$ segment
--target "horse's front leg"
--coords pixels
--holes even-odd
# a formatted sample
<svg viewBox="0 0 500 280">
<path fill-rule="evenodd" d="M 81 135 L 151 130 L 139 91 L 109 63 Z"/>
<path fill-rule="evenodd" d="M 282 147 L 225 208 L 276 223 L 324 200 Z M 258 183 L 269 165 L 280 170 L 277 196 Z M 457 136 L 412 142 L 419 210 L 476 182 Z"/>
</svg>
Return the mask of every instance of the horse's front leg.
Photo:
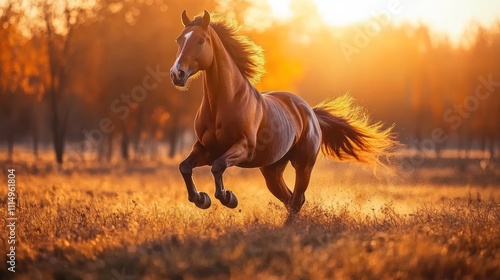
<svg viewBox="0 0 500 280">
<path fill-rule="evenodd" d="M 248 158 L 248 143 L 246 139 L 244 139 L 236 143 L 220 157 L 215 160 L 212 166 L 211 171 L 214 177 L 215 181 L 215 197 L 220 200 L 223 205 L 230 208 L 237 208 L 238 202 L 236 196 L 230 191 L 224 189 L 223 181 L 222 176 L 224 172 L 227 168 L 238 164 L 242 162 Z"/>
<path fill-rule="evenodd" d="M 179 168 L 186 185 L 188 194 L 188 201 L 195 203 L 196 206 L 202 209 L 206 209 L 210 207 L 211 203 L 210 197 L 206 193 L 197 191 L 196 187 L 192 178 L 192 170 L 196 167 L 202 166 L 210 164 L 210 155 L 208 151 L 201 143 L 197 141 L 193 146 L 192 150 L 189 155 L 185 160 L 180 163 Z"/>
</svg>

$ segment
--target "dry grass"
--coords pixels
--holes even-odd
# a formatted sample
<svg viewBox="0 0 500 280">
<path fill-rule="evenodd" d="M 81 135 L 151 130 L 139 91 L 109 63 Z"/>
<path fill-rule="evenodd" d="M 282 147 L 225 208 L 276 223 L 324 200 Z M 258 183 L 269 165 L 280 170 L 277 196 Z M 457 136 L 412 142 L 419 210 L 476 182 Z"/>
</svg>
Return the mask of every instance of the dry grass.
<svg viewBox="0 0 500 280">
<path fill-rule="evenodd" d="M 255 170 L 229 169 L 225 185 L 238 196 L 240 204 L 236 210 L 227 209 L 213 198 L 210 210 L 201 210 L 187 202 L 185 188 L 175 165 L 169 163 L 143 164 L 133 163 L 95 166 L 88 164 L 55 173 L 53 167 L 29 163 L 16 163 L 19 196 L 18 259 L 16 276 L 20 279 L 134 279 L 122 276 L 133 276 L 137 279 L 255 279 L 380 279 L 450 279 L 467 278 L 500 279 L 500 191 L 498 184 L 436 184 L 430 179 L 431 169 L 420 171 L 417 182 L 383 174 L 376 178 L 368 171 L 349 165 L 334 164 L 322 159 L 314 173 L 310 188 L 306 194 L 308 200 L 294 225 L 283 227 L 286 211 L 267 190 L 259 172 Z M 199 189 L 213 193 L 212 177 L 208 169 L 199 169 L 195 174 Z M 0 199 L 5 206 L 6 188 L 1 188 Z M 0 277 L 10 276 L 3 265 Z M 483 176 L 498 176 L 496 170 Z M 293 179 L 293 172 L 288 172 L 287 179 Z M 10 165 L 2 163 L 2 172 Z M 8 244 L 2 238 L 3 248 Z"/>
</svg>

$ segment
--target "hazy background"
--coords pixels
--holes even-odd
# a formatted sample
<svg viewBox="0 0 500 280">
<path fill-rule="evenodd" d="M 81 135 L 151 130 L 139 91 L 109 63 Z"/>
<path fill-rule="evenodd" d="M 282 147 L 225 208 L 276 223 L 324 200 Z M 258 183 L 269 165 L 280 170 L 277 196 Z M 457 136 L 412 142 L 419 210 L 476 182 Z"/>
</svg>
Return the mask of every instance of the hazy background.
<svg viewBox="0 0 500 280">
<path fill-rule="evenodd" d="M 173 42 L 182 29 L 180 14 L 185 8 L 191 17 L 205 9 L 235 19 L 243 24 L 242 34 L 248 35 L 265 50 L 267 74 L 256 87 L 261 90 L 290 90 L 303 97 L 312 105 L 328 97 L 350 92 L 375 120 L 382 120 L 388 125 L 394 123 L 399 140 L 414 153 L 421 151 L 425 157 L 498 157 L 500 108 L 500 5 L 498 1 L 370 1 L 369 6 L 362 1 L 330 1 L 308 0 L 274 1 L 223 0 L 205 1 L 132 0 L 126 1 L 97 0 L 87 1 L 20 1 L 0 0 L 0 148 L 7 150 L 8 160 L 16 160 L 16 149 L 30 150 L 36 158 L 43 151 L 50 151 L 57 162 L 72 160 L 162 159 L 186 153 L 193 141 L 193 120 L 201 99 L 200 79 L 193 81 L 189 92 L 176 91 L 167 76 L 157 76 L 155 88 L 142 92 L 136 91 L 143 83 L 143 79 L 156 69 L 163 73 L 169 70 L 175 58 L 177 45 Z"/>
<path fill-rule="evenodd" d="M 176 1 L 162 0 L 73 0 L 0 0 L 0 175 L 5 185 L 15 172 L 15 189 L 0 187 L 0 204 L 15 209 L 16 229 L 0 240 L 0 250 L 8 258 L 12 233 L 16 233 L 16 255 L 18 279 L 195 279 L 206 277 L 217 279 L 384 279 L 388 278 L 451 279 L 500 279 L 500 179 L 500 1 L 430 0 L 397 1 L 259 0 Z M 177 166 L 193 144 L 193 120 L 201 99 L 201 79 L 194 80 L 188 92 L 176 91 L 167 73 L 175 59 L 177 46 L 174 41 L 183 29 L 180 18 L 183 8 L 192 17 L 206 9 L 242 22 L 242 31 L 265 49 L 267 75 L 256 86 L 261 90 L 291 90 L 313 105 L 324 99 L 350 92 L 374 119 L 393 125 L 403 146 L 387 167 L 373 170 L 354 163 L 341 163 L 319 156 L 306 194 L 307 200 L 294 225 L 283 226 L 288 211 L 267 189 L 258 169 L 229 168 L 224 175 L 225 186 L 239 198 L 238 209 L 226 209 L 213 197 L 211 209 L 201 210 L 188 201 L 184 182 Z M 197 169 L 194 175 L 198 189 L 213 195 L 214 179 L 209 167 Z M 0 265 L 0 279 L 12 279 L 5 258 Z M 289 167 L 283 175 L 290 188 L 296 173 Z"/>
</svg>

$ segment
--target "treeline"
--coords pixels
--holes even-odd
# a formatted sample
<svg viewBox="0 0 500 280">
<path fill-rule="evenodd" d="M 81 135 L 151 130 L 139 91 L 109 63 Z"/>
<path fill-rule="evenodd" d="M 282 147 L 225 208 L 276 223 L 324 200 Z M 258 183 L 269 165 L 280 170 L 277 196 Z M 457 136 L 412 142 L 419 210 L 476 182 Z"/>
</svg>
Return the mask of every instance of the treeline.
<svg viewBox="0 0 500 280">
<path fill-rule="evenodd" d="M 255 12 L 249 1 L 220 2 L 148 0 L 109 1 L 9 1 L 0 12 L 0 141 L 5 143 L 12 159 L 15 143 L 32 143 L 35 155 L 41 143 L 53 145 L 56 161 L 62 164 L 70 142 L 80 152 L 93 151 L 99 160 L 110 160 L 116 153 L 125 159 L 144 154 L 156 156 L 159 143 L 169 143 L 168 155 L 173 157 L 179 148 L 192 144 L 182 140 L 193 134 L 192 122 L 201 98 L 200 79 L 192 82 L 189 92 L 179 92 L 171 84 L 168 71 L 175 58 L 177 47 L 174 40 L 182 28 L 179 18 L 182 10 L 186 8 L 191 16 L 204 9 L 216 11 L 250 24 L 249 11 Z M 500 113 L 500 25 L 471 28 L 459 45 L 450 43 L 444 36 L 435 36 L 427 26 L 402 25 L 398 26 L 380 24 L 373 29 L 373 20 L 347 28 L 333 28 L 325 26 L 313 6 L 306 9 L 297 9 L 292 19 L 285 21 L 270 20 L 266 26 L 247 25 L 241 30 L 265 48 L 268 73 L 257 87 L 262 90 L 292 90 L 313 104 L 329 96 L 336 96 L 348 91 L 376 118 L 395 125 L 401 142 L 438 153 L 444 148 L 479 149 L 487 150 L 492 157 L 500 141 L 500 133 L 497 128 Z M 260 7 L 259 15 L 264 18 L 270 11 Z"/>
<path fill-rule="evenodd" d="M 0 82 L 0 128 L 2 141 L 6 141 L 10 159 L 13 155 L 14 143 L 32 141 L 34 153 L 38 152 L 39 143 L 52 143 L 58 164 L 63 162 L 66 143 L 80 143 L 80 151 L 96 151 L 99 159 L 111 159 L 115 146 L 124 159 L 129 159 L 131 149 L 137 153 L 146 148 L 154 155 L 157 142 L 166 141 L 170 143 L 170 155 L 174 155 L 183 134 L 191 128 L 201 91 L 199 83 L 194 83 L 189 93 L 179 93 L 171 84 L 168 71 L 177 51 L 174 41 L 176 35 L 181 29 L 179 15 L 185 5 L 197 11 L 207 7 L 199 1 L 101 1 L 90 3 L 83 1 L 28 1 L 24 3 L 12 1 L 4 8 L 0 20 Z"/>
</svg>

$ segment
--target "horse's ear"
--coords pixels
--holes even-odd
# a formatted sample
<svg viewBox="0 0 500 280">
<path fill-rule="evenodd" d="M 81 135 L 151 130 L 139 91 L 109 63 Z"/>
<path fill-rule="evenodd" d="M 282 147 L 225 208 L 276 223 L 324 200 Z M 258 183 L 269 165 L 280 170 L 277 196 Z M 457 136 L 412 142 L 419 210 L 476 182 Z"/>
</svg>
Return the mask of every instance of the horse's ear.
<svg viewBox="0 0 500 280">
<path fill-rule="evenodd" d="M 191 23 L 190 19 L 189 18 L 186 13 L 186 10 L 183 10 L 181 18 L 182 18 L 182 22 L 185 27 Z"/>
<path fill-rule="evenodd" d="M 202 22 L 203 27 L 207 28 L 210 23 L 210 14 L 205 10 L 204 9 L 204 13 L 203 17 Z"/>
</svg>

